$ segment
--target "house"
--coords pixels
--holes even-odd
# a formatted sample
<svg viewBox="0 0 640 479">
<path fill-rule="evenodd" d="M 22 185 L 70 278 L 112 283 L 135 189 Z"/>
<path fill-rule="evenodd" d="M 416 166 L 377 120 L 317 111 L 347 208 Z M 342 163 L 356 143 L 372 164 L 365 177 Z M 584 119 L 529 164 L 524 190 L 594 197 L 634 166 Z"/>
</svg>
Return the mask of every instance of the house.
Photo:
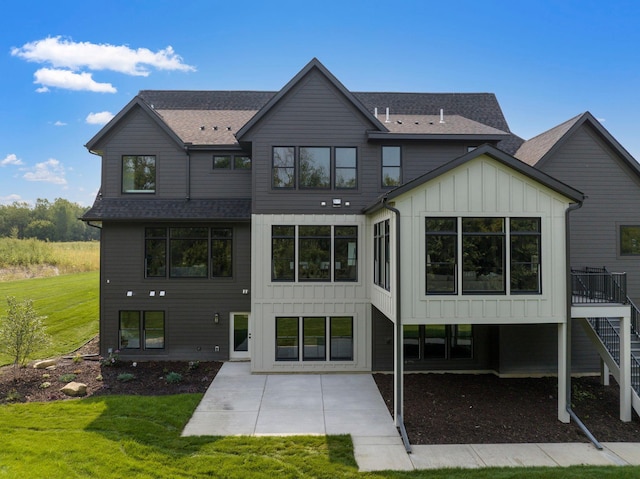
<svg viewBox="0 0 640 479">
<path fill-rule="evenodd" d="M 277 92 L 243 91 L 142 91 L 87 143 L 88 150 L 102 157 L 102 183 L 97 199 L 83 219 L 101 227 L 100 345 L 103 356 L 116 349 L 126 359 L 207 360 L 250 359 L 253 372 L 323 372 L 395 370 L 400 379 L 402 370 L 482 371 L 505 375 L 558 374 L 558 417 L 567 422 L 566 385 L 569 348 L 575 370 L 599 370 L 598 355 L 588 341 L 571 340 L 567 252 L 568 224 L 584 201 L 583 193 L 557 170 L 567 155 L 579 159 L 583 130 L 595 129 L 594 140 L 620 158 L 620 175 L 628 174 L 630 187 L 638 180 L 625 152 L 592 117 L 565 126 L 541 139 L 524 142 L 510 131 L 494 94 L 352 93 L 315 58 Z M 582 236 L 572 231 L 570 259 L 578 258 Z M 620 221 L 637 228 L 631 218 Z"/>
</svg>

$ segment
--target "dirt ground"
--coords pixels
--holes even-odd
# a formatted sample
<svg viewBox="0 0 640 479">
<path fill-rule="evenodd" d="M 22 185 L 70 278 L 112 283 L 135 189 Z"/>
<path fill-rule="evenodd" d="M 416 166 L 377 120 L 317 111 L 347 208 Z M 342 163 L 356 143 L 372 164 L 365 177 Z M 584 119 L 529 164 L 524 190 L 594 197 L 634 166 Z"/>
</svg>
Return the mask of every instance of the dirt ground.
<svg viewBox="0 0 640 479">
<path fill-rule="evenodd" d="M 420 374 L 406 374 L 405 379 L 404 420 L 411 444 L 513 443 L 536 442 L 588 442 L 587 438 L 574 423 L 564 424 L 557 421 L 557 380 L 553 378 L 527 379 L 501 379 L 492 375 Z M 97 338 L 65 358 L 59 358 L 54 369 L 46 370 L 29 367 L 21 368 L 16 382 L 11 367 L 0 368 L 0 403 L 64 400 L 71 399 L 59 391 L 74 374 L 73 380 L 87 385 L 87 397 L 113 394 L 152 395 L 205 392 L 222 364 L 218 362 L 139 362 L 135 365 L 129 361 L 117 361 L 116 365 L 106 366 L 97 355 Z M 573 409 L 599 441 L 626 442 L 640 442 L 640 420 L 635 412 L 631 423 L 623 423 L 618 419 L 619 409 L 618 387 L 612 377 L 611 386 L 601 386 L 598 377 L 573 378 Z M 389 374 L 375 374 L 374 378 L 390 410 L 393 408 L 393 376 Z M 173 383 L 166 380 L 172 377 L 171 373 L 180 373 L 180 381 Z"/>
</svg>

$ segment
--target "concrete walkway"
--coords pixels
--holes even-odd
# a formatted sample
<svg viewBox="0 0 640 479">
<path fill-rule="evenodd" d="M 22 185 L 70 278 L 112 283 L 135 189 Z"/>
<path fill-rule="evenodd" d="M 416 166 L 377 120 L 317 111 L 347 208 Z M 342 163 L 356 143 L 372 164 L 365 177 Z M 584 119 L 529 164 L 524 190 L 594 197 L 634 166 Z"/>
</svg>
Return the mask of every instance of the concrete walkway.
<svg viewBox="0 0 640 479">
<path fill-rule="evenodd" d="M 361 471 L 431 469 L 453 467 L 470 468 L 512 466 L 565 466 L 585 464 L 596 465 L 640 465 L 640 443 L 606 443 L 603 452 L 586 443 L 556 444 L 445 445 L 413 446 L 413 454 L 407 454 L 387 408 L 370 374 L 299 374 L 251 375 L 249 362 L 227 362 L 222 367 L 183 431 L 182 436 L 269 435 L 328 435 L 351 434 L 355 458 Z"/>
</svg>

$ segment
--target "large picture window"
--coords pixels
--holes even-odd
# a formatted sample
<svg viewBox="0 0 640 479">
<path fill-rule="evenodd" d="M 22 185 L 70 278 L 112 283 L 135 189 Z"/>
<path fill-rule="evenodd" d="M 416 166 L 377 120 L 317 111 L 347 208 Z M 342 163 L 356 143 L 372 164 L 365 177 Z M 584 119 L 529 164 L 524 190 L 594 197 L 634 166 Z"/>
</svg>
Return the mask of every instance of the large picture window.
<svg viewBox="0 0 640 479">
<path fill-rule="evenodd" d="M 330 169 L 331 163 L 331 149 L 328 147 L 299 147 L 299 161 L 300 167 L 299 184 L 301 188 L 328 189 L 331 185 Z"/>
<path fill-rule="evenodd" d="M 127 155 L 122 157 L 122 193 L 155 193 L 156 189 L 156 157 L 149 155 Z"/>
<path fill-rule="evenodd" d="M 537 217 L 520 217 L 508 219 L 508 229 L 506 218 L 484 217 L 426 217 L 425 222 L 425 252 L 426 294 L 459 294 L 460 283 L 462 294 L 519 294 L 538 294 L 542 293 L 541 276 L 541 219 Z M 509 263 L 507 264 L 507 244 L 509 249 Z"/>
<path fill-rule="evenodd" d="M 272 281 L 323 281 L 330 282 L 357 281 L 357 226 L 303 225 L 296 227 L 292 225 L 273 225 L 272 230 Z"/>
<path fill-rule="evenodd" d="M 165 345 L 165 315 L 164 311 L 134 311 L 120 311 L 119 316 L 119 349 L 132 349 L 143 350 L 164 349 Z"/>
<path fill-rule="evenodd" d="M 353 351 L 353 318 L 340 316 L 336 317 L 329 317 L 322 316 L 318 317 L 275 317 L 276 339 L 276 352 L 275 357 L 276 361 L 352 361 L 354 356 Z"/>
</svg>

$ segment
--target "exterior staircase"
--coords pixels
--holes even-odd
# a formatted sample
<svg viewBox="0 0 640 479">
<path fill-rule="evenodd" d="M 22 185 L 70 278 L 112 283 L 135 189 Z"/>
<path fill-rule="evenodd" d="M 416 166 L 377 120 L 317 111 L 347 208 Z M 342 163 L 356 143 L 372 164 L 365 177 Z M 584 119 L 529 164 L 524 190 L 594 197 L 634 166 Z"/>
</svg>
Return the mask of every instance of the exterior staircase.
<svg viewBox="0 0 640 479">
<path fill-rule="evenodd" d="M 626 294 L 626 275 L 622 273 L 610 273 L 604 268 L 586 268 L 582 270 L 572 270 L 572 286 L 573 304 L 622 304 L 630 306 L 630 359 L 628 363 L 630 368 L 631 403 L 636 412 L 640 415 L 640 311 Z M 598 351 L 604 364 L 615 377 L 617 382 L 621 385 L 621 318 L 615 317 L 588 317 L 582 324 Z"/>
</svg>

